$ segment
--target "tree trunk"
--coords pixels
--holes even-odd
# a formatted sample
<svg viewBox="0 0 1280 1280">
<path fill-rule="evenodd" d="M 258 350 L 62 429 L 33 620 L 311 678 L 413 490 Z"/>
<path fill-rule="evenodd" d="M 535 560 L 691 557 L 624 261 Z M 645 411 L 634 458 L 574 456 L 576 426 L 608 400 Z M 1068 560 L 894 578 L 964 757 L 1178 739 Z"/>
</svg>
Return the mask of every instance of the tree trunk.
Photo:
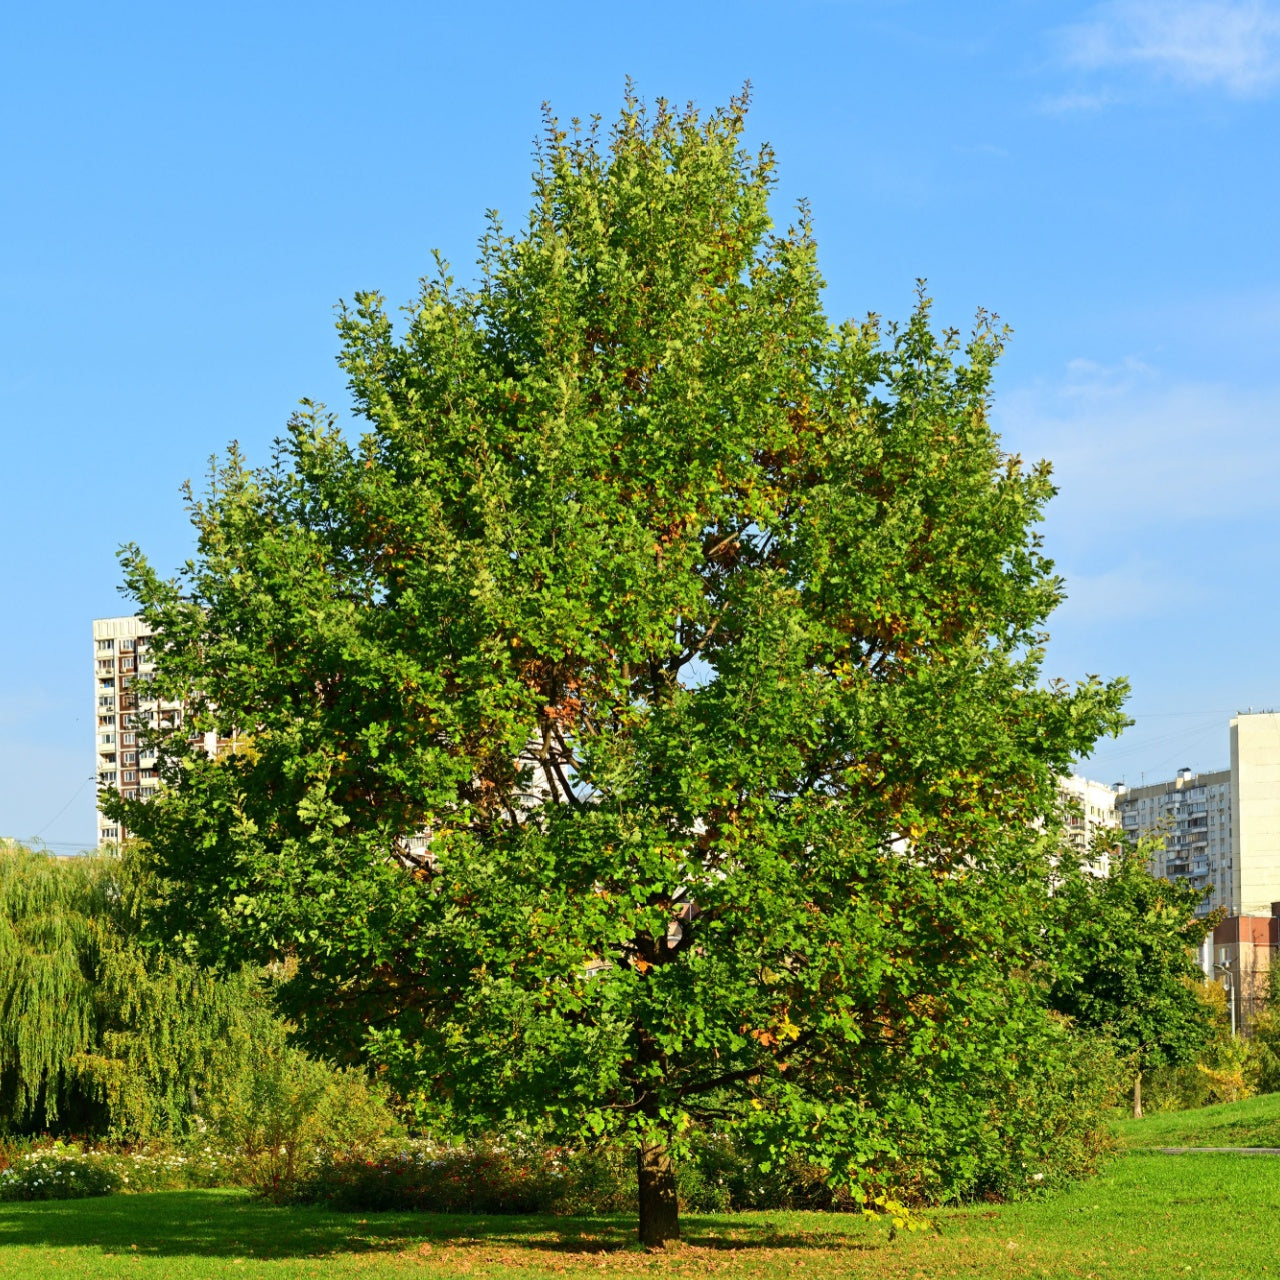
<svg viewBox="0 0 1280 1280">
<path fill-rule="evenodd" d="M 665 1245 L 667 1241 L 679 1238 L 680 1233 L 675 1170 L 665 1143 L 660 1141 L 651 1141 L 645 1138 L 637 1150 L 639 1241 L 646 1247 Z"/>
<path fill-rule="evenodd" d="M 1133 1119 L 1139 1119 L 1143 1118 L 1141 1085 L 1142 1083 L 1142 1074 L 1140 1070 L 1135 1075 L 1133 1090 Z"/>
</svg>

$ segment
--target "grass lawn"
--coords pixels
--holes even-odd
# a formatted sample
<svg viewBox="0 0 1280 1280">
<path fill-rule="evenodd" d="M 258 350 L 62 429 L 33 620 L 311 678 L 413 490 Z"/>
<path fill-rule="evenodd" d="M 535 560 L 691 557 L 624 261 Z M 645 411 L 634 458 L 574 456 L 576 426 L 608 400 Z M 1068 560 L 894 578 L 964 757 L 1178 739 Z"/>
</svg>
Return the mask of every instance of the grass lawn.
<svg viewBox="0 0 1280 1280">
<path fill-rule="evenodd" d="M 864 1277 L 885 1280 L 932 1280 L 936 1278 L 1075 1277 L 1280 1277 L 1280 1157 L 1127 1155 L 1094 1181 L 1036 1203 L 933 1213 L 939 1231 L 888 1241 L 882 1229 L 845 1216 L 808 1213 L 767 1213 L 685 1219 L 685 1242 L 664 1254 L 646 1254 L 633 1245 L 633 1224 L 623 1219 L 484 1218 L 402 1214 L 362 1215 L 263 1206 L 233 1192 L 178 1192 L 49 1203 L 0 1205 L 0 1280 L 52 1280 L 70 1277 L 202 1280 L 206 1277 L 418 1277 L 422 1280 L 458 1276 L 532 1279 L 570 1274 L 753 1277 Z"/>
<path fill-rule="evenodd" d="M 1243 1102 L 1217 1105 L 1189 1111 L 1151 1114 L 1140 1120 L 1125 1119 L 1116 1125 L 1122 1145 L 1130 1149 L 1175 1146 L 1243 1146 L 1280 1147 L 1280 1094 L 1267 1094 Z"/>
</svg>

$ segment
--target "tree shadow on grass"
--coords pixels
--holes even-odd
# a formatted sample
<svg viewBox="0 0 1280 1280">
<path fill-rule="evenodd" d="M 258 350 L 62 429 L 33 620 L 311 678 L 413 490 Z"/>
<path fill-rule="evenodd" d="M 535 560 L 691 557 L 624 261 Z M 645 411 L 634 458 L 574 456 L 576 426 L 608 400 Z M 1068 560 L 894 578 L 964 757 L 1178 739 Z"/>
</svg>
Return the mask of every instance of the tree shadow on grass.
<svg viewBox="0 0 1280 1280">
<path fill-rule="evenodd" d="M 114 1196 L 67 1201 L 0 1204 L 0 1251 L 14 1247 L 90 1248 L 108 1254 L 160 1257 L 194 1256 L 269 1259 L 320 1257 L 341 1253 L 390 1253 L 419 1250 L 422 1246 L 499 1247 L 563 1254 L 602 1254 L 637 1248 L 634 1220 L 629 1217 L 480 1216 L 400 1212 L 365 1213 L 333 1211 L 322 1207 L 275 1207 L 236 1192 L 186 1191 Z M 792 1222 L 782 1226 L 765 1215 L 684 1218 L 683 1246 L 708 1250 L 802 1249 L 852 1251 L 874 1250 L 884 1242 L 878 1233 L 858 1236 L 838 1229 L 797 1230 Z"/>
</svg>

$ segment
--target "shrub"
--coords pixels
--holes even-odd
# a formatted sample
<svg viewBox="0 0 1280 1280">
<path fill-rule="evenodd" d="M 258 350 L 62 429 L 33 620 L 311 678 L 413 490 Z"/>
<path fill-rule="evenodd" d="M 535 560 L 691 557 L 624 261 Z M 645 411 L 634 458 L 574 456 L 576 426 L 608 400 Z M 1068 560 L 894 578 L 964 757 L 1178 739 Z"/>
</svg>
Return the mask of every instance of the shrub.
<svg viewBox="0 0 1280 1280">
<path fill-rule="evenodd" d="M 247 1046 L 236 1072 L 228 1076 L 204 1104 L 198 1120 L 218 1147 L 236 1152 L 245 1166 L 245 1179 L 257 1187 L 293 1185 L 303 1160 L 327 1159 L 334 1152 L 361 1151 L 402 1131 L 384 1091 L 358 1070 L 335 1068 L 287 1044 L 281 1029 Z"/>
<path fill-rule="evenodd" d="M 1198 983 L 1197 990 L 1212 1028 L 1212 1035 L 1196 1062 L 1161 1068 L 1144 1077 L 1144 1107 L 1149 1111 L 1175 1111 L 1243 1100 L 1258 1090 L 1254 1061 L 1260 1059 L 1260 1050 L 1241 1037 L 1232 1034 L 1230 1016 L 1224 989 L 1216 982 Z"/>
<path fill-rule="evenodd" d="M 1266 1009 L 1255 1017 L 1251 1027 L 1252 1037 L 1248 1044 L 1247 1077 L 1254 1091 L 1260 1093 L 1280 1092 L 1280 1004 L 1273 1001 Z"/>
<path fill-rule="evenodd" d="M 0 1199 L 58 1199 L 123 1192 L 145 1192 L 238 1185 L 245 1179 L 244 1161 L 205 1144 L 181 1148 L 160 1145 L 137 1149 L 110 1149 L 86 1147 L 76 1143 L 43 1140 L 20 1145 L 9 1143 L 0 1154 Z"/>
<path fill-rule="evenodd" d="M 0 1200 L 60 1200 L 106 1195 L 122 1187 L 120 1174 L 114 1163 L 98 1154 L 56 1142 L 52 1147 L 35 1149 L 19 1156 L 15 1162 L 0 1172 Z"/>
<path fill-rule="evenodd" d="M 259 1184 L 259 1191 L 272 1198 L 297 1203 L 321 1203 L 352 1210 L 412 1210 L 432 1212 L 497 1214 L 618 1212 L 633 1208 L 635 1197 L 634 1167 L 617 1148 L 573 1152 L 518 1138 L 514 1141 L 486 1140 L 468 1144 L 445 1145 L 423 1140 L 408 1140 L 358 1151 L 317 1151 L 291 1182 L 277 1181 Z"/>
</svg>

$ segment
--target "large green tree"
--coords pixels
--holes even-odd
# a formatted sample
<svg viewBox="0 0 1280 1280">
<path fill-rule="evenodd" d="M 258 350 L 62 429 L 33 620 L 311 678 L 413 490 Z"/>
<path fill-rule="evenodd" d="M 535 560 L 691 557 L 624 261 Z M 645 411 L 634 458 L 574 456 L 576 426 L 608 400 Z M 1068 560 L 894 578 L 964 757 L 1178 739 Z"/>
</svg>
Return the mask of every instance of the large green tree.
<svg viewBox="0 0 1280 1280">
<path fill-rule="evenodd" d="M 1222 917 L 1222 910 L 1198 915 L 1207 894 L 1185 882 L 1154 877 L 1147 867 L 1149 848 L 1123 845 L 1111 854 L 1107 876 L 1099 876 L 1078 864 L 1064 863 L 1059 869 L 1055 898 L 1064 924 L 1055 977 L 1049 996 L 1051 1006 L 1086 1028 L 1109 1035 L 1134 1064 L 1133 1116 L 1142 1116 L 1142 1074 L 1158 1066 L 1190 1064 L 1209 1044 L 1215 1032 L 1212 1010 L 1197 990 L 1205 981 L 1195 950 Z"/>
<path fill-rule="evenodd" d="M 113 803 L 170 885 L 171 928 L 217 953 L 293 958 L 297 976 L 283 990 L 301 1024 L 326 1051 L 370 1052 L 423 1104 L 479 1121 L 528 1118 L 572 1134 L 620 1133 L 636 1144 L 641 1238 L 657 1243 L 678 1233 L 672 1161 L 688 1128 L 706 1119 L 754 1125 L 775 1147 L 802 1146 L 838 1180 L 875 1164 L 877 1085 L 921 1055 L 946 1052 L 947 1029 L 999 1022 L 992 993 L 1041 946 L 1046 878 L 1040 819 L 1054 814 L 1053 777 L 1120 720 L 1121 685 L 1088 680 L 1073 689 L 1041 680 L 1042 628 L 1061 591 L 1034 529 L 1052 489 L 1048 467 L 1004 454 L 987 418 L 992 373 L 1003 339 L 985 316 L 968 339 L 934 331 L 924 297 L 903 326 L 828 322 L 808 210 L 781 232 L 769 220 L 774 157 L 743 149 L 744 101 L 707 116 L 627 100 L 612 130 L 545 124 L 529 220 L 512 236 L 493 218 L 481 244 L 479 285 L 460 288 L 441 265 L 398 325 L 373 293 L 341 313 L 342 360 L 365 433 L 352 439 L 319 406 L 304 405 L 269 466 L 253 470 L 234 449 L 191 508 L 199 549 L 178 579 L 164 580 L 133 547 L 124 556 L 127 584 L 156 633 L 157 691 L 189 705 L 188 727 L 163 743 L 164 794 L 153 804 Z M 187 736 L 213 730 L 233 742 L 210 759 Z"/>
</svg>

